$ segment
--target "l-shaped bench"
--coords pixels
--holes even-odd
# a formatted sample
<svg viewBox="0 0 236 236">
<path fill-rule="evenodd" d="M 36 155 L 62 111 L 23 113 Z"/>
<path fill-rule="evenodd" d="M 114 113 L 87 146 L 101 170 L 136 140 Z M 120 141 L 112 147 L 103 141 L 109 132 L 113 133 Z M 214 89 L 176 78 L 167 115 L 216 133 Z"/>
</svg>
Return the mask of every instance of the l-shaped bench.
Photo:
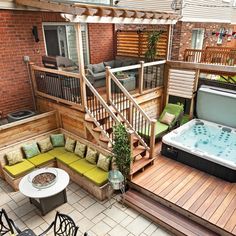
<svg viewBox="0 0 236 236">
<path fill-rule="evenodd" d="M 84 158 L 77 155 L 73 152 L 69 152 L 63 147 L 56 147 L 49 151 L 45 153 L 41 153 L 29 159 L 24 158 L 24 161 L 18 163 L 11 166 L 7 163 L 6 154 L 12 151 L 18 150 L 22 151 L 22 147 L 27 144 L 31 144 L 33 142 L 39 142 L 48 138 L 52 134 L 64 134 L 65 139 L 69 138 L 79 142 L 96 151 L 107 157 L 111 156 L 112 153 L 63 129 L 56 129 L 56 130 L 42 134 L 32 138 L 19 142 L 10 145 L 6 147 L 0 149 L 0 177 L 6 180 L 7 183 L 12 186 L 15 191 L 17 191 L 19 183 L 22 177 L 34 170 L 35 168 L 48 167 L 57 167 L 62 169 L 66 171 L 70 176 L 70 178 L 84 189 L 101 201 L 107 198 L 109 189 L 108 186 L 108 172 L 100 168 L 95 164 L 92 164 Z M 111 161 L 109 169 L 112 169 L 113 165 Z"/>
</svg>

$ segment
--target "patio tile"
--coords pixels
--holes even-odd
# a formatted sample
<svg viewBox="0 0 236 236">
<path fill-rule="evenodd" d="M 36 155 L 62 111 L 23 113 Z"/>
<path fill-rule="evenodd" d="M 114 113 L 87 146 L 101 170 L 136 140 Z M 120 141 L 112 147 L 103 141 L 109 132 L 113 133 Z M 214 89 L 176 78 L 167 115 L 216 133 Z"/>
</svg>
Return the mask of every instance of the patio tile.
<svg viewBox="0 0 236 236">
<path fill-rule="evenodd" d="M 23 216 L 29 214 L 29 212 L 30 212 L 36 208 L 31 204 L 28 202 L 23 205 L 15 209 L 15 212 L 17 216 L 21 218 Z"/>
<path fill-rule="evenodd" d="M 73 192 L 75 192 L 81 188 L 76 184 L 77 183 L 71 182 L 68 187 L 68 189 L 69 189 Z"/>
<path fill-rule="evenodd" d="M 82 206 L 77 202 L 78 203 L 73 204 L 73 207 L 80 212 L 84 211 L 86 209 Z"/>
<path fill-rule="evenodd" d="M 116 222 L 109 217 L 108 216 L 104 218 L 103 221 L 104 222 L 109 226 L 113 228 L 114 227 L 117 225 L 117 222 Z"/>
<path fill-rule="evenodd" d="M 11 199 L 8 194 L 4 191 L 1 191 L 0 194 L 0 200 L 1 198 L 0 206 L 1 206 L 9 202 L 10 200 L 11 202 Z"/>
<path fill-rule="evenodd" d="M 15 201 L 12 200 L 8 202 L 7 205 L 13 210 L 17 208 L 18 206 Z"/>
<path fill-rule="evenodd" d="M 128 216 L 123 220 L 122 220 L 120 224 L 124 227 L 125 227 L 131 223 L 131 222 L 135 219 L 130 216 Z"/>
<path fill-rule="evenodd" d="M 80 226 L 79 224 L 80 228 L 80 231 L 84 233 L 85 232 L 90 230 L 94 225 L 94 223 L 90 220 L 85 217 L 80 221 Z"/>
<path fill-rule="evenodd" d="M 82 188 L 78 189 L 75 193 L 82 198 L 83 198 L 88 195 L 88 193 L 82 189 L 80 189 Z"/>
<path fill-rule="evenodd" d="M 67 195 L 68 202 L 73 205 L 73 204 L 77 202 L 82 198 L 80 197 L 76 194 L 72 192 L 70 195 Z"/>
<path fill-rule="evenodd" d="M 133 218 L 135 218 L 139 216 L 140 214 L 136 211 L 130 208 L 129 208 L 125 210 L 125 214 L 126 213 Z"/>
<path fill-rule="evenodd" d="M 157 229 L 157 226 L 153 223 L 149 225 L 144 232 L 146 235 L 150 235 L 154 233 Z"/>
<path fill-rule="evenodd" d="M 82 212 L 84 216 L 85 215 L 88 219 L 92 219 L 100 213 L 106 209 L 105 207 L 100 204 L 101 203 L 96 202 L 96 203 L 92 205 Z"/>
<path fill-rule="evenodd" d="M 172 235 L 168 233 L 164 230 L 160 228 L 159 228 L 150 236 L 170 236 Z"/>
<path fill-rule="evenodd" d="M 101 213 L 100 214 L 93 218 L 92 221 L 95 225 L 96 224 L 100 221 L 104 219 L 106 216 L 105 214 Z"/>
<path fill-rule="evenodd" d="M 98 223 L 92 228 L 91 227 L 91 231 L 93 231 L 96 235 L 101 236 L 103 236 L 111 230 L 111 227 L 107 225 L 107 224 L 102 221 Z"/>
<path fill-rule="evenodd" d="M 141 216 L 138 216 L 134 221 L 130 223 L 127 227 L 128 230 L 135 235 L 139 235 L 144 231 L 145 231 L 147 227 L 151 224 L 151 222 L 145 218 Z"/>
<path fill-rule="evenodd" d="M 127 215 L 127 214 L 122 211 L 118 208 L 114 206 L 111 207 L 113 208 L 105 210 L 104 213 L 105 214 L 118 223 L 119 223 L 128 216 Z"/>
<path fill-rule="evenodd" d="M 87 208 L 94 204 L 96 202 L 92 197 L 88 196 L 85 197 L 79 201 L 80 205 L 81 205 L 85 208 Z"/>
<path fill-rule="evenodd" d="M 74 210 L 70 213 L 70 217 L 73 219 L 75 219 L 73 220 L 77 223 L 81 222 L 79 221 L 84 217 L 79 211 L 75 210 Z"/>
<path fill-rule="evenodd" d="M 109 233 L 110 236 L 117 236 L 118 235 L 127 236 L 129 233 L 125 228 L 119 225 L 118 225 L 112 229 Z"/>
<path fill-rule="evenodd" d="M 36 215 L 32 217 L 25 221 L 24 221 L 27 226 L 28 227 L 32 229 L 35 229 L 36 228 L 45 222 L 41 217 L 42 216 Z"/>
</svg>

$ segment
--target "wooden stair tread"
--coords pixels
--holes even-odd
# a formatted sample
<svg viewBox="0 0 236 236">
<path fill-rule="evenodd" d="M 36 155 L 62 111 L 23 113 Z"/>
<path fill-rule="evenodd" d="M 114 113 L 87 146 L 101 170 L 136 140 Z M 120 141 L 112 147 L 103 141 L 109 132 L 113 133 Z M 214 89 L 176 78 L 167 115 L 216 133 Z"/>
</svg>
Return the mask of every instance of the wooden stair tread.
<svg viewBox="0 0 236 236">
<path fill-rule="evenodd" d="M 109 143 L 110 140 L 108 138 L 101 134 L 99 137 L 100 141 L 107 143 Z"/>
<path fill-rule="evenodd" d="M 132 156 L 133 158 L 137 156 L 146 151 L 146 148 L 140 145 L 136 147 L 135 147 L 133 151 Z"/>
<path fill-rule="evenodd" d="M 124 196 L 124 200 L 126 204 L 139 210 L 146 215 L 152 218 L 156 219 L 157 222 L 160 223 L 173 231 L 177 232 L 180 234 L 191 236 L 204 235 L 210 236 L 217 235 L 215 232 L 213 232 L 199 224 L 184 216 L 183 216 L 171 209 L 138 192 L 132 189 L 127 191 Z"/>
<path fill-rule="evenodd" d="M 148 156 L 143 157 L 139 160 L 133 162 L 132 168 L 130 172 L 130 175 L 132 175 L 137 172 L 143 168 L 148 165 L 155 160 L 156 157 L 152 158 L 149 158 L 149 154 Z"/>
</svg>

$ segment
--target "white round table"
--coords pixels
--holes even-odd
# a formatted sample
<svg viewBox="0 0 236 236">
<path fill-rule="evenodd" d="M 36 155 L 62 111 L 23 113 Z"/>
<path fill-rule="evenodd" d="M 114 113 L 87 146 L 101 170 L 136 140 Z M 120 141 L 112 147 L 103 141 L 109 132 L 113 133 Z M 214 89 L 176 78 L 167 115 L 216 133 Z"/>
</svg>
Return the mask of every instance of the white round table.
<svg viewBox="0 0 236 236">
<path fill-rule="evenodd" d="M 22 178 L 19 184 L 19 191 L 24 195 L 28 197 L 29 197 L 31 203 L 41 210 L 43 216 L 45 214 L 66 202 L 67 202 L 66 191 L 66 187 L 68 186 L 70 179 L 68 173 L 61 169 L 57 168 L 42 168 L 34 171 L 28 174 Z M 33 185 L 30 181 L 30 175 L 36 176 L 36 175 L 41 173 L 50 172 L 50 171 L 55 172 L 56 170 L 57 174 L 57 178 L 54 184 L 48 187 L 44 188 L 40 188 L 40 189 L 33 186 Z"/>
</svg>

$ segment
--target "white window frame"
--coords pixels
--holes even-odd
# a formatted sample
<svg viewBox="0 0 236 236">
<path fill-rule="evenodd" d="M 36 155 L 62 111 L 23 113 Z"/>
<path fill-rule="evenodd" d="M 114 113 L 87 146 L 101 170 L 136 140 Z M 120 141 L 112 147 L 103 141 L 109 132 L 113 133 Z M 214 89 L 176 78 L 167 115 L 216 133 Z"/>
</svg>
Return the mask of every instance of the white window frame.
<svg viewBox="0 0 236 236">
<path fill-rule="evenodd" d="M 48 55 L 46 43 L 45 33 L 44 30 L 44 26 L 51 26 L 49 25 L 54 26 L 52 25 L 57 26 L 61 26 L 59 25 L 64 26 L 74 26 L 74 28 L 76 24 L 75 23 L 59 22 L 43 22 L 42 25 L 43 38 L 44 42 L 44 46 L 46 54 L 47 55 Z M 89 40 L 88 33 L 88 29 L 87 24 L 83 24 L 84 27 L 86 27 L 86 33 L 87 51 L 88 65 L 90 62 L 90 54 L 89 45 L 88 38 Z M 68 54 L 69 56 L 69 52 L 68 50 Z M 67 33 L 66 36 L 67 38 Z"/>
</svg>

